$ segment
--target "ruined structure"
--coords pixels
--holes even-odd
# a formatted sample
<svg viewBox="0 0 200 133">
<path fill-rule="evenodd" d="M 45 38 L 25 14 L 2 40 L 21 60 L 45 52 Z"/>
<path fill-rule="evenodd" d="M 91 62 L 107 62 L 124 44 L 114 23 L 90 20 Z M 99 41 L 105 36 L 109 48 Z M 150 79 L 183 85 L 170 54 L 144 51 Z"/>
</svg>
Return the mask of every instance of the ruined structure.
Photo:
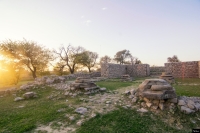
<svg viewBox="0 0 200 133">
<path fill-rule="evenodd" d="M 165 72 L 170 73 L 174 76 L 172 77 L 179 78 L 200 78 L 200 61 L 191 61 L 189 62 L 181 62 L 169 63 L 165 63 Z"/>
<path fill-rule="evenodd" d="M 101 76 L 111 78 L 119 78 L 123 75 L 126 75 L 127 74 L 131 76 L 132 77 L 142 77 L 149 76 L 150 74 L 149 65 L 147 64 L 140 64 L 128 65 L 114 64 L 110 63 L 106 63 L 101 65 Z"/>
<path fill-rule="evenodd" d="M 168 82 L 162 79 L 147 79 L 141 84 L 140 84 L 138 89 L 135 95 L 141 100 L 145 101 L 140 104 L 144 107 L 148 107 L 154 109 L 158 109 L 158 108 L 162 110 L 169 108 L 173 108 L 174 107 L 174 103 L 177 103 L 177 100 L 175 90 Z"/>
<path fill-rule="evenodd" d="M 167 82 L 171 84 L 175 83 L 175 80 L 173 76 L 169 73 L 163 72 L 161 76 L 158 78 L 166 80 Z"/>
</svg>

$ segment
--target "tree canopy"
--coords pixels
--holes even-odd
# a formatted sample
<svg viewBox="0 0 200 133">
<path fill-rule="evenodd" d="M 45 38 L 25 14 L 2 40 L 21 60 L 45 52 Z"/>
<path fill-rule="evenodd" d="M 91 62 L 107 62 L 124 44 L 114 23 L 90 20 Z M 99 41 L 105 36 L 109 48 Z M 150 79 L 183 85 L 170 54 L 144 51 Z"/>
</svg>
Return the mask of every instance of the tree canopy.
<svg viewBox="0 0 200 133">
<path fill-rule="evenodd" d="M 36 72 L 39 71 L 44 70 L 48 65 L 48 63 L 52 58 L 51 52 L 49 50 L 42 46 L 37 44 L 37 43 L 32 41 L 28 41 L 24 39 L 25 40 L 19 41 L 14 41 L 10 40 L 0 43 L 0 52 L 3 56 L 12 60 L 13 61 L 17 62 L 22 66 L 25 68 L 26 68 L 31 71 L 33 78 L 35 78 L 37 77 Z"/>
<path fill-rule="evenodd" d="M 102 57 L 101 56 L 100 63 L 107 63 L 111 62 L 112 59 L 110 59 L 112 58 L 107 55 L 106 55 Z"/>
<path fill-rule="evenodd" d="M 115 54 L 114 59 L 117 63 L 124 64 L 126 63 L 126 58 L 127 60 L 130 56 L 131 58 L 131 54 L 129 50 L 121 50 L 123 51 L 119 51 Z"/>
<path fill-rule="evenodd" d="M 95 66 L 97 58 L 98 58 L 98 54 L 96 52 L 86 51 L 82 52 L 84 53 L 80 53 L 82 54 L 81 57 L 80 64 L 81 64 L 86 67 L 88 68 L 89 74 L 91 72 L 91 68 Z"/>
<path fill-rule="evenodd" d="M 180 61 L 176 55 L 175 55 L 171 57 L 166 58 L 168 59 L 166 60 L 171 63 L 176 62 L 180 62 Z"/>
</svg>

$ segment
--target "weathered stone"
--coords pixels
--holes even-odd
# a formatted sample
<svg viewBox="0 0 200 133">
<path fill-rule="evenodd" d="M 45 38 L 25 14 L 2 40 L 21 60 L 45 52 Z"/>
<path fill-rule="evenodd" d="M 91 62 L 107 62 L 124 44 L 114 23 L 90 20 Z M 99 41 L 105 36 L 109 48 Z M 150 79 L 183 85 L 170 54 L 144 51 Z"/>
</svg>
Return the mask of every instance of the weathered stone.
<svg viewBox="0 0 200 133">
<path fill-rule="evenodd" d="M 146 103 L 147 107 L 149 107 L 149 109 L 152 105 L 152 103 Z"/>
<path fill-rule="evenodd" d="M 21 97 L 17 97 L 13 100 L 16 101 L 20 101 L 25 99 Z"/>
<path fill-rule="evenodd" d="M 195 107 L 194 105 L 196 104 L 191 100 L 190 99 L 187 103 L 187 106 L 191 109 L 193 110 Z"/>
<path fill-rule="evenodd" d="M 130 95 L 131 94 L 129 90 L 127 90 L 123 93 L 126 95 Z"/>
<path fill-rule="evenodd" d="M 183 100 L 179 100 L 178 103 L 178 105 L 182 106 L 186 105 L 185 101 Z"/>
<path fill-rule="evenodd" d="M 106 89 L 106 88 L 103 87 L 103 88 L 98 89 L 102 92 L 107 90 Z"/>
<path fill-rule="evenodd" d="M 34 92 L 25 92 L 27 93 L 23 94 L 23 97 L 26 99 L 32 98 L 36 97 L 36 93 Z"/>
<path fill-rule="evenodd" d="M 159 103 L 159 106 L 160 110 L 164 110 L 164 104 L 163 103 Z"/>
<path fill-rule="evenodd" d="M 75 118 L 74 116 L 70 116 L 69 118 L 72 122 L 73 120 L 74 122 Z"/>
<path fill-rule="evenodd" d="M 144 113 L 149 111 L 143 108 L 139 109 L 136 111 L 141 112 Z"/>
<path fill-rule="evenodd" d="M 130 95 L 129 98 L 129 99 L 133 99 L 134 97 L 134 95 Z"/>
<path fill-rule="evenodd" d="M 137 90 L 133 89 L 131 90 L 130 91 L 131 95 L 133 95 L 137 92 L 135 91 Z"/>
<path fill-rule="evenodd" d="M 142 96 L 150 99 L 163 99 L 176 98 L 176 93 L 172 90 L 157 91 L 149 91 L 149 90 L 144 92 L 143 91 Z"/>
<path fill-rule="evenodd" d="M 195 110 L 191 110 L 191 109 L 184 106 L 181 106 L 181 111 L 187 114 L 193 113 L 194 111 Z"/>
<path fill-rule="evenodd" d="M 176 98 L 171 98 L 173 99 L 168 99 L 169 102 L 173 103 L 177 103 L 178 101 L 178 99 Z"/>
<path fill-rule="evenodd" d="M 111 104 L 111 101 L 106 101 L 106 104 Z"/>
<path fill-rule="evenodd" d="M 158 78 L 166 80 L 169 84 L 170 82 L 170 84 L 175 83 L 175 80 L 173 76 L 169 73 L 163 72 L 161 76 Z"/>
<path fill-rule="evenodd" d="M 132 100 L 132 103 L 136 103 L 138 99 L 136 98 L 138 97 L 134 97 Z"/>
<path fill-rule="evenodd" d="M 46 81 L 47 84 L 51 84 L 54 83 L 54 79 L 52 79 L 48 78 Z"/>
<path fill-rule="evenodd" d="M 94 86 L 96 87 L 84 88 L 85 91 L 89 91 L 97 89 L 99 89 L 99 87 L 98 86 Z"/>
<path fill-rule="evenodd" d="M 152 91 L 157 91 L 168 90 L 172 90 L 172 86 L 168 84 L 169 85 L 152 85 L 151 88 Z"/>
<path fill-rule="evenodd" d="M 194 105 L 196 110 L 199 111 L 200 109 L 200 104 L 198 103 L 197 103 Z"/>
<path fill-rule="evenodd" d="M 141 102 L 141 106 L 143 107 L 147 107 L 145 103 L 146 102 Z"/>
<path fill-rule="evenodd" d="M 190 100 L 188 100 L 187 103 L 193 105 L 195 105 L 194 101 Z"/>
<path fill-rule="evenodd" d="M 142 99 L 147 103 L 151 102 L 149 101 L 151 100 L 145 97 Z"/>
<path fill-rule="evenodd" d="M 152 104 L 151 109 L 157 110 L 158 109 L 158 105 L 153 105 Z"/>
<path fill-rule="evenodd" d="M 87 108 L 81 107 L 78 108 L 74 111 L 76 112 L 83 115 L 87 112 Z"/>
</svg>

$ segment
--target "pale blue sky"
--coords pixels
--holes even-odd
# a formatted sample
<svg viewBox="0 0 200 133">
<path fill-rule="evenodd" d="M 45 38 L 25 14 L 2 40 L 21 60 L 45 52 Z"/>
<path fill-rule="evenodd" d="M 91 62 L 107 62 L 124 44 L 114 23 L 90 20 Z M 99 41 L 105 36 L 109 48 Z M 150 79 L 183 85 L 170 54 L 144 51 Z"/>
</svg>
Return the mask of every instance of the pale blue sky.
<svg viewBox="0 0 200 133">
<path fill-rule="evenodd" d="M 6 39 L 17 40 L 22 40 L 23 38 L 35 41 L 50 48 L 57 48 L 62 44 L 67 46 L 69 43 L 74 46 L 82 46 L 89 50 L 96 52 L 101 56 L 108 55 L 113 57 L 118 50 L 129 49 L 133 56 L 138 57 L 143 63 L 147 63 L 151 65 L 163 66 L 167 59 L 167 57 L 172 57 L 173 55 L 177 55 L 181 61 L 196 61 L 200 60 L 200 54 L 199 50 L 200 44 L 200 0 L 0 0 L 0 41 L 5 41 Z"/>
</svg>

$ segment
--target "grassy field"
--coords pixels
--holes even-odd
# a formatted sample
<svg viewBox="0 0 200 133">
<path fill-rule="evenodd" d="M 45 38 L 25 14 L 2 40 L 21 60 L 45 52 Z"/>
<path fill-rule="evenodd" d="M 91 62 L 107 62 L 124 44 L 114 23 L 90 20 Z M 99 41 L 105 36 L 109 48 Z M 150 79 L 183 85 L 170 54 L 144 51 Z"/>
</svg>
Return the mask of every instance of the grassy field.
<svg viewBox="0 0 200 133">
<path fill-rule="evenodd" d="M 173 85 L 173 86 L 176 90 L 177 95 L 181 96 L 185 95 L 183 96 L 195 96 L 200 97 L 200 79 L 198 78 L 176 78 L 176 84 Z"/>
<path fill-rule="evenodd" d="M 0 132 L 3 133 L 8 133 L 6 132 L 15 133 L 20 133 L 28 131 L 30 131 L 40 124 L 46 124 L 52 121 L 57 120 L 61 120 L 67 121 L 61 118 L 63 118 L 65 113 L 67 112 L 71 112 L 70 108 L 66 106 L 66 103 L 59 91 L 55 91 L 55 89 L 49 88 L 43 89 L 45 88 L 37 88 L 37 89 L 32 90 L 38 94 L 38 98 L 23 101 L 15 102 L 13 101 L 15 96 L 11 95 L 5 97 L 1 97 L 0 100 L 0 116 L 1 114 L 0 121 Z M 55 96 L 54 100 L 50 100 L 47 97 L 53 94 Z M 64 110 L 62 112 L 58 112 L 59 108 Z M 22 92 L 16 94 L 21 97 Z M 59 100 L 55 100 L 57 98 L 59 98 Z"/>
<path fill-rule="evenodd" d="M 150 112 L 144 113 L 138 113 L 136 110 L 132 109 L 127 109 L 119 108 L 119 110 L 116 110 L 107 114 L 103 115 L 100 114 L 86 122 L 76 131 L 79 133 L 187 133 L 191 132 L 193 128 L 199 128 L 200 122 L 199 117 L 200 113 L 199 113 L 188 115 L 182 113 L 178 110 L 176 110 L 174 114 L 170 114 L 169 112 L 163 112 L 160 114 L 155 114 Z"/>
<path fill-rule="evenodd" d="M 67 98 L 69 102 L 66 102 L 66 98 L 62 93 L 64 92 L 48 87 L 41 87 L 43 86 L 31 90 L 38 94 L 38 98 L 16 102 L 13 101 L 16 96 L 21 96 L 25 92 L 21 91 L 15 94 L 17 95 L 9 95 L 0 97 L 0 133 L 30 133 L 34 132 L 34 129 L 40 125 L 48 125 L 53 122 L 52 128 L 56 128 L 60 126 L 57 122 L 65 123 L 65 127 L 71 124 L 69 118 L 66 118 L 66 114 L 74 114 L 74 108 L 70 108 L 69 104 L 70 105 L 77 105 L 81 102 L 76 98 Z M 118 106 L 118 109 L 111 112 L 107 114 L 97 114 L 97 116 L 83 123 L 83 125 L 75 132 L 82 133 L 96 133 L 100 132 L 107 133 L 139 133 L 143 132 L 152 133 L 166 133 L 177 132 L 184 133 L 191 132 L 192 128 L 200 128 L 200 112 L 193 114 L 188 115 L 184 114 L 177 109 L 173 112 L 165 111 L 159 114 L 151 113 L 152 112 L 144 113 L 139 113 L 134 109 L 129 108 L 125 109 Z M 176 79 L 177 84 L 172 85 L 176 88 L 176 93 L 180 96 L 184 95 L 187 96 L 200 96 L 200 85 L 190 85 L 193 84 L 200 84 L 200 79 Z M 111 91 L 116 90 L 130 86 L 137 88 L 143 79 L 138 79 L 132 82 L 108 81 L 101 81 L 96 83 L 101 87 L 105 87 Z M 30 81 L 24 81 L 19 83 L 22 84 L 29 82 Z M 52 98 L 48 99 L 50 95 Z"/>
</svg>

